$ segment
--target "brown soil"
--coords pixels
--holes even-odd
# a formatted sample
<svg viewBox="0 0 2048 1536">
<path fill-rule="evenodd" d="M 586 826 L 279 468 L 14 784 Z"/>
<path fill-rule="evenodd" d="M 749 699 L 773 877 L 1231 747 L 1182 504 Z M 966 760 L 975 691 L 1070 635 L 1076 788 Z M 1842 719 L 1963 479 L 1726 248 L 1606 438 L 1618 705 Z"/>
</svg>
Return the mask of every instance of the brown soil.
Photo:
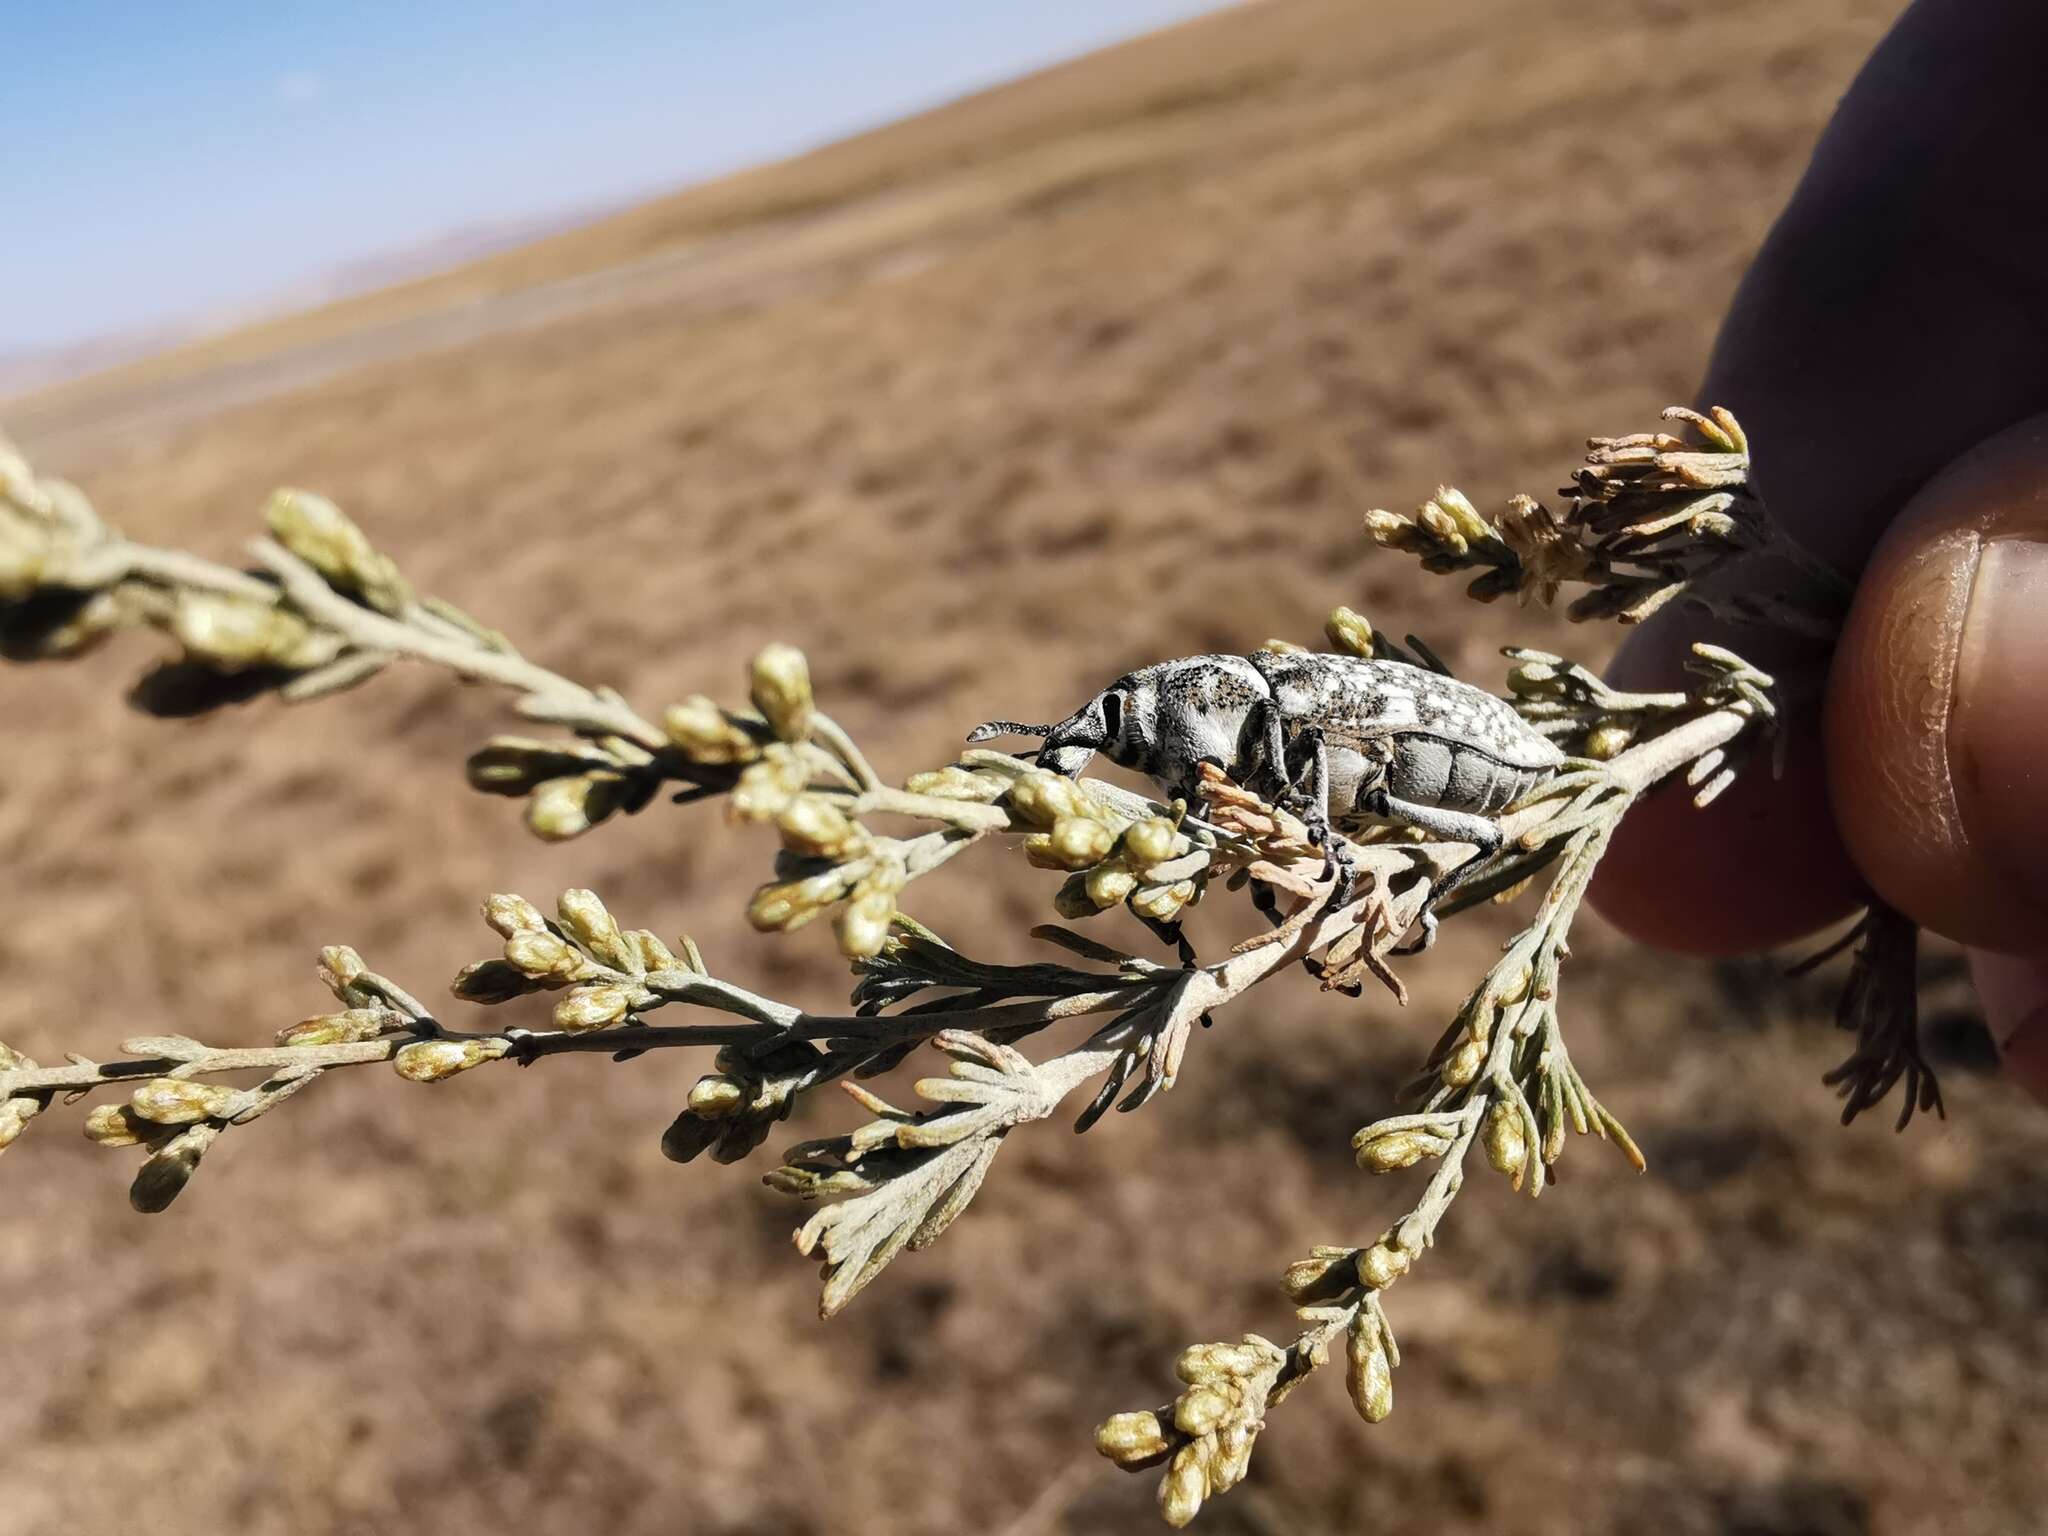
<svg viewBox="0 0 2048 1536">
<path fill-rule="evenodd" d="M 893 771 L 936 763 L 985 715 L 1044 718 L 1138 660 L 1314 633 L 1340 600 L 1490 676 L 1496 644 L 1527 636 L 1598 659 L 1609 640 L 1508 609 L 1477 612 L 1359 536 L 1362 506 L 1410 503 L 1448 476 L 1483 500 L 1555 484 L 1587 431 L 1633 430 L 1692 387 L 1721 306 L 1889 5 L 1863 0 L 1474 0 L 1406 7 L 1272 0 L 450 279 L 22 405 L 24 444 L 135 536 L 230 553 L 278 482 L 331 492 L 433 589 L 499 622 L 537 655 L 652 706 L 698 688 L 736 694 L 743 658 L 770 636 L 805 645 L 827 702 Z M 1355 1172 L 1346 1145 L 1427 1046 L 1489 941 L 1462 922 L 1412 975 L 1408 1010 L 1282 981 L 1197 1041 L 1179 1089 L 1138 1116 L 1018 1136 L 967 1219 L 825 1326 L 763 1167 L 669 1166 L 655 1145 L 698 1063 L 565 1061 L 414 1090 L 377 1073 L 337 1079 L 224 1147 L 172 1215 L 144 1221 L 120 1197 L 131 1159 L 39 1122 L 0 1178 L 0 1536 L 66 1530 L 1024 1532 L 1145 1528 L 1152 1492 L 1087 1449 L 1098 1418 L 1165 1398 L 1178 1346 L 1288 1324 L 1272 1277 L 1309 1244 L 1371 1237 L 1403 1192 Z M 1646 956 L 1590 923 L 1568 977 L 1568 1015 L 1586 1075 L 1641 1136 L 1651 1173 L 1582 1145 L 1540 1206 L 1475 1182 L 1432 1258 L 1392 1299 L 1406 1354 L 1394 1419 L 1368 1431 L 1328 1379 L 1277 1415 L 1248 1486 L 1202 1517 L 1211 1531 L 1472 1530 L 1803 1536 L 2031 1530 L 2048 1481 L 2048 1198 L 2043 1121 L 1982 1073 L 1982 1032 L 1943 979 L 1934 1010 L 1952 1117 L 1893 1137 L 1880 1115 L 1844 1133 L 1818 1077 L 1840 1054 L 1819 983 Z M 737 918 L 765 850 L 710 815 L 659 808 L 562 849 L 526 840 L 505 803 L 467 795 L 455 765 L 499 720 L 494 699 L 413 672 L 289 717 L 270 703 L 174 726 L 123 709 L 144 646 L 0 677 L 1 1036 L 42 1057 L 170 1029 L 248 1043 L 321 1006 L 311 952 L 340 939 L 423 990 L 486 950 L 479 896 L 593 884 L 634 922 L 693 931 L 730 975 L 822 1004 L 845 984 L 821 934 L 759 940 Z M 944 929 L 983 950 L 1046 910 L 1050 879 L 995 856 L 946 882 Z M 790 1139 L 851 1122 L 821 1102 Z"/>
</svg>

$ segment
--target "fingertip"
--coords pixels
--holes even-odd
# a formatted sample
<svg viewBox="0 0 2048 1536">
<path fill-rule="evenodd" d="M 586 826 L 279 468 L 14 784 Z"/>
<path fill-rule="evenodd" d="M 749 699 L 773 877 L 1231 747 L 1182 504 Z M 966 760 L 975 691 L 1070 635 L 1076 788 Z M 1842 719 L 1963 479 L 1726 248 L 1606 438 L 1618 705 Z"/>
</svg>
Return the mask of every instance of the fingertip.
<svg viewBox="0 0 2048 1536">
<path fill-rule="evenodd" d="M 1914 497 L 1876 552 L 1861 583 L 1831 671 L 1824 717 L 1831 803 L 1858 867 L 1887 901 L 1933 931 L 1984 947 L 2025 953 L 2048 941 L 2048 715 L 2039 695 L 2048 665 L 2048 416 L 1998 435 L 1938 475 Z"/>
</svg>

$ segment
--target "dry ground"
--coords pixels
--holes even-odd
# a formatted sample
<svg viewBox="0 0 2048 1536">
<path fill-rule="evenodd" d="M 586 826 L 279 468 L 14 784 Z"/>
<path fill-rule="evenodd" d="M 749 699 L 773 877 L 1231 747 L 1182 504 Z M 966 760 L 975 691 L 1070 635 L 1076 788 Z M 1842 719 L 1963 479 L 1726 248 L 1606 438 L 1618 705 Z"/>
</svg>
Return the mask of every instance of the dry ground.
<svg viewBox="0 0 2048 1536">
<path fill-rule="evenodd" d="M 995 713 L 1042 719 L 1137 660 L 1314 633 L 1335 601 L 1430 636 L 1469 674 L 1531 631 L 1596 657 L 1608 642 L 1505 611 L 1467 614 L 1403 563 L 1366 554 L 1357 513 L 1454 478 L 1481 499 L 1553 485 L 1587 431 L 1633 430 L 1691 388 L 1719 311 L 1838 92 L 1889 16 L 1885 0 L 1463 0 L 1431 6 L 1272 0 L 532 251 L 12 409 L 24 443 L 135 536 L 228 553 L 281 481 L 333 493 L 434 589 L 501 623 L 537 655 L 652 706 L 694 689 L 735 690 L 743 658 L 770 636 L 806 646 L 827 700 L 893 771 L 944 761 L 965 725 Z M 1355 1174 L 1345 1146 L 1428 1044 L 1485 938 L 1455 935 L 1422 967 L 1407 1012 L 1283 982 L 1199 1041 L 1179 1089 L 1141 1115 L 1017 1138 L 968 1219 L 826 1326 L 761 1168 L 672 1167 L 655 1145 L 696 1064 L 565 1061 L 416 1091 L 380 1075 L 334 1081 L 226 1148 L 171 1216 L 144 1221 L 120 1199 L 128 1162 L 44 1121 L 9 1154 L 0 1183 L 0 1536 L 65 1531 L 955 1532 L 1144 1529 L 1152 1491 L 1087 1452 L 1095 1420 L 1163 1397 L 1181 1343 L 1287 1325 L 1272 1275 L 1312 1242 L 1370 1237 L 1401 1192 Z M 1952 1119 L 1840 1131 L 1817 1077 L 1838 1055 L 1817 991 L 1789 989 L 1765 963 L 1713 967 L 1647 957 L 1593 926 L 1567 980 L 1580 1060 L 1651 1154 L 1646 1178 L 1596 1146 L 1572 1149 L 1567 1183 L 1536 1207 L 1476 1183 L 1435 1256 L 1394 1298 L 1406 1354 L 1394 1419 L 1368 1432 L 1330 1379 L 1290 1402 L 1262 1444 L 1251 1484 L 1202 1518 L 1212 1532 L 1473 1531 L 1799 1536 L 2030 1531 L 2048 1488 L 2048 1195 L 2043 1124 L 1981 1075 L 1981 1035 L 1951 1001 L 1936 1008 Z M 142 720 L 119 703 L 143 645 L 0 679 L 0 1035 L 43 1057 L 147 1029 L 253 1042 L 323 1002 L 307 971 L 316 945 L 345 939 L 423 990 L 486 949 L 473 907 L 484 891 L 594 884 L 632 921 L 696 933 L 731 975 L 818 1002 L 845 984 L 820 935 L 757 940 L 736 919 L 764 851 L 709 816 L 659 808 L 564 849 L 526 841 L 506 804 L 466 795 L 455 766 L 497 720 L 492 699 L 410 673 L 289 718 L 269 703 L 188 725 Z M 1047 900 L 1050 880 L 1000 861 L 947 883 L 944 929 L 985 948 Z M 792 1135 L 847 1122 L 821 1103 Z"/>
</svg>

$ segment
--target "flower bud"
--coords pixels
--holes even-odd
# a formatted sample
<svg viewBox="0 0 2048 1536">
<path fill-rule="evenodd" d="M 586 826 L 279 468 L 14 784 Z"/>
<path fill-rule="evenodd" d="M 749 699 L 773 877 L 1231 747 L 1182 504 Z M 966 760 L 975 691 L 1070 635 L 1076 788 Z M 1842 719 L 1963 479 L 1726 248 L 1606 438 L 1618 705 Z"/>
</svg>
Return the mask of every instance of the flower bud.
<svg viewBox="0 0 2048 1536">
<path fill-rule="evenodd" d="M 800 650 L 785 644 L 771 644 L 755 655 L 751 668 L 751 697 L 756 709 L 763 715 L 778 738 L 786 742 L 802 741 L 810 735 L 815 712 L 812 687 L 806 658 Z"/>
<path fill-rule="evenodd" d="M 87 1138 L 105 1147 L 122 1147 L 136 1145 L 147 1135 L 155 1134 L 154 1128 L 134 1115 L 129 1106 L 124 1104 L 101 1104 L 88 1115 L 83 1128 Z"/>
<path fill-rule="evenodd" d="M 394 1068 L 400 1076 L 410 1081 L 425 1083 L 437 1082 L 480 1064 L 491 1057 L 483 1042 L 473 1039 L 436 1039 L 411 1043 L 399 1049 L 392 1058 Z"/>
<path fill-rule="evenodd" d="M 158 1125 L 184 1125 L 223 1114 L 236 1096 L 236 1090 L 222 1085 L 172 1078 L 156 1078 L 139 1087 L 131 1094 L 130 1107 L 136 1116 Z"/>
<path fill-rule="evenodd" d="M 1283 655 L 1306 653 L 1307 648 L 1296 643 L 1277 638 L 1268 638 L 1257 648 L 1261 653 Z"/>
<path fill-rule="evenodd" d="M 1148 1410 L 1115 1414 L 1098 1427 L 1095 1434 L 1095 1446 L 1099 1453 L 1123 1466 L 1142 1462 L 1164 1453 L 1169 1443 L 1156 1414 Z"/>
<path fill-rule="evenodd" d="M 1393 1405 L 1392 1368 L 1377 1320 L 1362 1310 L 1347 1335 L 1347 1388 L 1359 1414 L 1367 1423 L 1380 1423 L 1390 1415 Z"/>
<path fill-rule="evenodd" d="M 656 934 L 648 930 L 632 930 L 625 936 L 636 952 L 639 971 L 643 973 L 673 970 L 677 965 L 676 957 Z"/>
<path fill-rule="evenodd" d="M 862 959 L 878 954 L 888 940 L 896 907 L 895 895 L 885 891 L 871 890 L 854 896 L 835 918 L 835 933 L 841 954 L 848 959 Z"/>
<path fill-rule="evenodd" d="M 1377 1291 L 1388 1287 L 1408 1271 L 1413 1260 L 1405 1250 L 1383 1240 L 1360 1253 L 1357 1264 L 1360 1281 L 1369 1289 Z"/>
<path fill-rule="evenodd" d="M 1469 548 L 1467 540 L 1456 519 L 1436 502 L 1424 503 L 1417 511 L 1415 521 L 1431 538 L 1433 542 L 1454 557 L 1466 556 Z"/>
<path fill-rule="evenodd" d="M 581 1032 L 607 1027 L 624 1018 L 629 1008 L 629 996 L 623 988 L 609 986 L 576 988 L 558 1001 L 552 1014 L 557 1029 L 569 1032 Z"/>
<path fill-rule="evenodd" d="M 520 931 L 508 938 L 505 947 L 505 960 L 526 976 L 534 980 L 567 979 L 587 964 L 565 940 L 548 931 Z"/>
<path fill-rule="evenodd" d="M 1367 532 L 1380 547 L 1402 552 L 1414 552 L 1421 547 L 1419 531 L 1410 520 L 1383 509 L 1370 509 L 1364 515 L 1364 524 Z"/>
<path fill-rule="evenodd" d="M 303 619 L 285 609 L 248 598 L 184 591 L 176 598 L 170 630 L 191 656 L 226 671 L 261 665 L 292 665 L 296 661 L 310 659 L 314 631 Z"/>
<path fill-rule="evenodd" d="M 864 831 L 859 824 L 848 817 L 828 798 L 815 794 L 799 794 L 785 804 L 776 818 L 784 846 L 797 854 L 840 861 L 859 850 L 866 840 Z M 743 786 L 747 776 L 758 773 L 763 765 L 757 765 L 741 777 Z"/>
<path fill-rule="evenodd" d="M 1463 492 L 1451 487 L 1439 487 L 1433 502 L 1448 514 L 1462 536 L 1471 543 L 1483 543 L 1493 538 L 1495 531 L 1491 522 L 1480 514 Z"/>
<path fill-rule="evenodd" d="M 1489 1163 L 1497 1172 L 1511 1177 L 1519 1189 L 1528 1156 L 1528 1146 L 1521 1109 L 1517 1104 L 1504 1100 L 1495 1103 L 1488 1113 L 1480 1135 Z"/>
<path fill-rule="evenodd" d="M 837 870 L 800 880 L 766 884 L 758 889 L 749 904 L 747 915 L 750 923 L 759 931 L 793 931 L 813 920 L 845 892 L 845 881 Z"/>
<path fill-rule="evenodd" d="M 1325 635 L 1335 651 L 1370 660 L 1374 653 L 1374 637 L 1372 627 L 1365 617 L 1348 607 L 1340 606 L 1332 611 L 1325 624 Z"/>
<path fill-rule="evenodd" d="M 367 967 L 359 953 L 349 946 L 325 946 L 319 953 L 318 969 L 321 979 L 330 989 L 338 992 L 353 985 L 367 973 Z"/>
<path fill-rule="evenodd" d="M 406 1022 L 405 1016 L 388 1009 L 366 1008 L 311 1017 L 277 1032 L 276 1044 L 286 1047 L 310 1047 L 353 1043 L 371 1039 Z"/>
<path fill-rule="evenodd" d="M 1085 889 L 1091 903 L 1100 911 L 1115 907 L 1131 896 L 1137 885 L 1136 877 L 1128 870 L 1116 865 L 1103 864 L 1087 872 L 1084 877 Z"/>
<path fill-rule="evenodd" d="M 1196 1516 L 1209 1491 L 1209 1481 L 1198 1446 L 1188 1446 L 1176 1453 L 1159 1488 L 1159 1504 L 1163 1518 L 1174 1528 L 1183 1528 Z"/>
<path fill-rule="evenodd" d="M 1133 911 L 1155 921 L 1170 921 L 1194 896 L 1196 887 L 1192 880 L 1184 880 L 1169 886 L 1150 886 L 1136 892 L 1129 902 Z"/>
<path fill-rule="evenodd" d="M 489 896 L 483 906 L 483 913 L 486 923 L 503 938 L 510 938 L 517 933 L 545 931 L 546 925 L 544 917 L 534 905 L 518 895 L 501 893 Z"/>
<path fill-rule="evenodd" d="M 358 527 L 329 500 L 309 492 L 283 488 L 273 495 L 265 515 L 274 538 L 339 588 L 360 593 L 371 606 L 388 614 L 397 613 L 412 600 L 412 591 L 389 558 L 379 554 Z"/>
<path fill-rule="evenodd" d="M 1174 1421 L 1177 1428 L 1191 1436 L 1206 1435 L 1219 1426 L 1228 1415 L 1232 1405 L 1231 1397 L 1216 1387 L 1201 1385 L 1192 1387 L 1176 1400 Z"/>
<path fill-rule="evenodd" d="M 1442 1082 L 1455 1087 L 1465 1087 L 1475 1081 L 1486 1059 L 1487 1051 L 1485 1042 L 1467 1039 L 1447 1057 L 1440 1070 Z"/>
<path fill-rule="evenodd" d="M 525 818 L 529 830 L 544 841 L 557 842 L 572 839 L 587 831 L 600 818 L 592 815 L 592 797 L 598 781 L 594 775 L 578 774 L 549 779 L 536 786 L 528 800 Z"/>
<path fill-rule="evenodd" d="M 1358 1250 L 1342 1248 L 1317 1248 L 1310 1257 L 1291 1264 L 1283 1276 L 1282 1285 L 1289 1298 L 1298 1305 L 1313 1305 L 1331 1300 L 1356 1283 L 1356 1262 L 1359 1256 Z"/>
<path fill-rule="evenodd" d="M 1257 1429 L 1255 1424 L 1238 1421 L 1226 1425 L 1217 1432 L 1215 1454 L 1209 1463 L 1209 1473 L 1213 1492 L 1221 1493 L 1237 1485 L 1248 1472 Z"/>
<path fill-rule="evenodd" d="M 598 896 L 588 889 L 572 888 L 562 892 L 558 899 L 558 921 L 563 931 L 592 957 L 613 970 L 631 971 L 638 959 L 638 951 L 627 943 L 616 921 Z"/>
<path fill-rule="evenodd" d="M 1357 1133 L 1352 1142 L 1356 1161 L 1360 1168 L 1373 1173 L 1384 1173 L 1405 1169 L 1424 1159 L 1441 1156 L 1449 1147 L 1447 1138 L 1423 1130 L 1407 1129 L 1384 1131 L 1368 1126 Z"/>
<path fill-rule="evenodd" d="M 1012 808 L 1028 822 L 1043 827 L 1051 827 L 1062 817 L 1089 817 L 1095 813 L 1095 805 L 1074 780 L 1045 770 L 1034 770 L 1018 779 L 1011 789 L 1009 797 Z"/>
<path fill-rule="evenodd" d="M 1206 1343 L 1188 1347 L 1177 1357 L 1175 1369 L 1180 1379 L 1191 1384 L 1213 1382 L 1253 1375 L 1273 1362 L 1277 1351 L 1263 1340 L 1250 1335 L 1241 1343 Z"/>
<path fill-rule="evenodd" d="M 1172 822 L 1162 817 L 1149 817 L 1131 825 L 1124 834 L 1123 848 L 1130 863 L 1141 870 L 1166 862 L 1187 852 L 1191 845 L 1188 839 L 1177 831 Z"/>
<path fill-rule="evenodd" d="M 754 735 L 737 724 L 707 696 L 694 695 L 665 711 L 662 722 L 666 736 L 692 762 L 706 765 L 749 764 L 760 756 L 760 744 Z"/>
<path fill-rule="evenodd" d="M 0 1152 L 4 1150 L 18 1138 L 28 1123 L 43 1107 L 41 1100 L 25 1097 L 12 1097 L 0 1102 Z"/>
<path fill-rule="evenodd" d="M 1062 816 L 1056 820 L 1047 838 L 1051 855 L 1057 867 L 1078 871 L 1092 867 L 1108 855 L 1115 836 L 1108 827 L 1093 819 L 1073 816 Z"/>
<path fill-rule="evenodd" d="M 1507 981 L 1496 995 L 1495 1001 L 1502 1007 L 1520 1002 L 1527 996 L 1532 979 L 1532 968 L 1525 963 Z"/>
<path fill-rule="evenodd" d="M 993 773 L 982 773 L 953 765 L 942 769 L 915 774 L 905 781 L 905 790 L 910 793 L 935 798 L 988 804 L 998 800 L 1008 787 L 1008 779 Z"/>
<path fill-rule="evenodd" d="M 693 1087 L 687 1101 L 689 1112 L 703 1119 L 726 1118 L 740 1111 L 751 1098 L 744 1084 L 734 1077 L 721 1073 L 704 1075 Z"/>
<path fill-rule="evenodd" d="M 1587 735 L 1584 746 L 1584 755 L 1595 760 L 1606 761 L 1618 756 L 1632 744 L 1636 734 L 1636 725 L 1630 721 L 1615 719 L 1597 724 Z"/>
<path fill-rule="evenodd" d="M 736 822 L 764 822 L 778 817 L 806 787 L 810 778 L 808 768 L 786 747 L 778 745 L 767 748 L 761 758 L 743 771 L 727 799 L 728 816 Z"/>
<path fill-rule="evenodd" d="M 34 1069 L 34 1062 L 4 1042 L 0 1042 L 0 1072 L 10 1072 Z"/>
</svg>

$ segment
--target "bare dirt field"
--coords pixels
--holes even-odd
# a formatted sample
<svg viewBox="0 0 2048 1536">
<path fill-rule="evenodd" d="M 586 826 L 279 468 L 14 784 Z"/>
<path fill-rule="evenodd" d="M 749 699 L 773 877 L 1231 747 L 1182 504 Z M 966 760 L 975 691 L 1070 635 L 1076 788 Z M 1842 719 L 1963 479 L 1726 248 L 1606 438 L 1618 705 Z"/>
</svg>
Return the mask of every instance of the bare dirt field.
<svg viewBox="0 0 2048 1536">
<path fill-rule="evenodd" d="M 331 493 L 431 590 L 501 625 L 533 655 L 652 707 L 699 689 L 737 697 L 745 657 L 771 637 L 806 647 L 824 699 L 892 773 L 940 763 L 980 718 L 1049 718 L 1138 661 L 1315 634 L 1335 602 L 1429 637 L 1465 676 L 1497 676 L 1496 645 L 1528 638 L 1600 660 L 1609 637 L 1466 603 L 1365 543 L 1358 514 L 1455 481 L 1483 502 L 1556 485 L 1587 433 L 1637 430 L 1693 388 L 1719 313 L 1836 97 L 1894 9 L 1882 0 L 1453 0 L 1433 6 L 1269 0 L 474 268 L 12 404 L 6 422 L 45 470 L 75 477 L 131 536 L 229 556 L 280 482 Z M 1348 1136 L 1387 1106 L 1487 949 L 1482 919 L 1411 967 L 1408 1009 L 1281 979 L 1197 1041 L 1174 1093 L 1077 1139 L 1056 1125 L 1016 1137 L 962 1224 L 820 1325 L 812 1269 L 788 1248 L 797 1210 L 758 1185 L 768 1152 L 734 1168 L 666 1164 L 656 1140 L 702 1065 L 570 1059 L 423 1088 L 345 1074 L 225 1146 L 172 1214 L 138 1218 L 121 1197 L 130 1164 L 51 1115 L 0 1164 L 0 1532 L 1073 1532 L 1148 1528 L 1153 1490 L 1088 1449 L 1103 1415 L 1164 1400 L 1181 1344 L 1289 1325 L 1275 1273 L 1314 1242 L 1370 1239 L 1403 1193 L 1352 1168 Z M 1330 1379 L 1292 1398 L 1261 1442 L 1249 1484 L 1202 1515 L 1206 1531 L 1845 1536 L 2033 1531 L 2048 1491 L 2048 1124 L 1984 1073 L 1986 1044 L 1952 976 L 1931 1008 L 1951 1117 L 1894 1137 L 1883 1114 L 1842 1131 L 1819 1075 L 1843 1054 L 1820 984 L 1638 953 L 1590 922 L 1566 979 L 1568 1027 L 1587 1077 L 1644 1142 L 1648 1175 L 1589 1143 L 1539 1205 L 1475 1182 L 1436 1252 L 1390 1303 L 1405 1352 L 1393 1419 L 1368 1431 Z M 712 814 L 662 807 L 551 849 L 461 784 L 462 755 L 501 723 L 496 699 L 411 670 L 294 714 L 267 702 L 188 724 L 142 719 L 121 702 L 150 647 L 135 639 L 76 664 L 0 672 L 0 1037 L 43 1059 L 165 1031 L 255 1044 L 327 1000 L 308 972 L 318 945 L 346 941 L 424 994 L 488 948 L 479 897 L 593 885 L 631 922 L 696 936 L 726 975 L 820 1005 L 846 986 L 822 933 L 759 939 L 739 917 L 766 850 Z M 992 854 L 912 906 L 963 945 L 1012 957 L 1054 880 Z M 788 1126 L 790 1141 L 853 1123 L 822 1101 Z"/>
</svg>

